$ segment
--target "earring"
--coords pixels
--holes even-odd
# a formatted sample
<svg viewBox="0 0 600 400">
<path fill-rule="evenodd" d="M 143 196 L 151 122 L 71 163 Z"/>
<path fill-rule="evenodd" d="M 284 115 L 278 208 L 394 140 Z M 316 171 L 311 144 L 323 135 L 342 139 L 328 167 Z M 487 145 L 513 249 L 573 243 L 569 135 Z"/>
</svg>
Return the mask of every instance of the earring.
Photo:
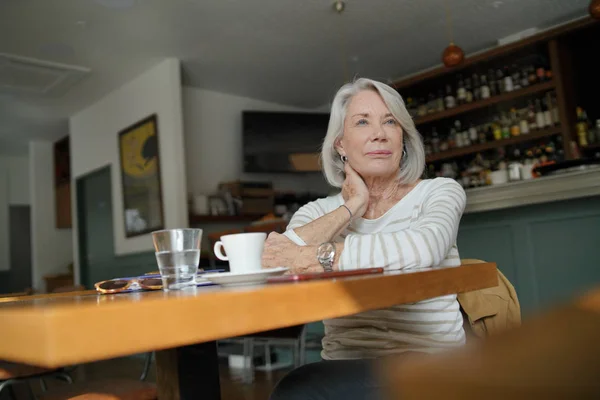
<svg viewBox="0 0 600 400">
<path fill-rule="evenodd" d="M 405 158 L 407 155 L 406 149 L 403 149 L 402 158 Z"/>
<path fill-rule="evenodd" d="M 343 155 L 341 155 L 340 158 L 343 163 L 346 163 L 348 159 L 347 156 Z"/>
</svg>

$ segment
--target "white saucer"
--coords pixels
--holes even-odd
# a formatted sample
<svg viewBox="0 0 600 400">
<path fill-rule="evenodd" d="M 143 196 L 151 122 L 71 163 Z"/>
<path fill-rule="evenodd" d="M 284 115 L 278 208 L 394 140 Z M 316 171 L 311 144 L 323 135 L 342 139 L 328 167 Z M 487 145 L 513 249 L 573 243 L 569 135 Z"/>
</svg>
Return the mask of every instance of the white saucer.
<svg viewBox="0 0 600 400">
<path fill-rule="evenodd" d="M 243 273 L 237 273 L 229 272 L 205 274 L 202 275 L 203 278 L 213 283 L 225 286 L 256 285 L 265 283 L 269 277 L 280 275 L 289 270 L 285 267 L 276 267 L 278 268 L 264 269 L 259 271 Z"/>
</svg>

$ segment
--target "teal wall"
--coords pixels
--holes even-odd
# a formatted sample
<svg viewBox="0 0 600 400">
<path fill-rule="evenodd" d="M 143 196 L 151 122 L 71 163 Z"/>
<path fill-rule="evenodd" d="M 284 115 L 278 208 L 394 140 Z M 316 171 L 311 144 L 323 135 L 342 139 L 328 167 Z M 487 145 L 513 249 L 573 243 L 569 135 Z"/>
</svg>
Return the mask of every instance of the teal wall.
<svg viewBox="0 0 600 400">
<path fill-rule="evenodd" d="M 496 262 L 500 269 L 516 288 L 524 316 L 547 308 L 558 303 L 567 301 L 573 297 L 595 286 L 600 285 L 600 197 L 592 197 L 479 213 L 465 214 L 462 219 L 458 236 L 458 245 L 461 258 L 475 258 Z"/>
</svg>

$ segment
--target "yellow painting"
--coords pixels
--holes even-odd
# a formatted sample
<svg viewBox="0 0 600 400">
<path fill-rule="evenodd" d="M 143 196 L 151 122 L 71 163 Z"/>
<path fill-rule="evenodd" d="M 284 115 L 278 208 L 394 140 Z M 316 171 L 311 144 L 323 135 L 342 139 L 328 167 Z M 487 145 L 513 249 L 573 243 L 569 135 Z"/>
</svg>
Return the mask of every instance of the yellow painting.
<svg viewBox="0 0 600 400">
<path fill-rule="evenodd" d="M 162 195 L 160 175 L 160 166 L 157 123 L 157 116 L 153 115 L 125 129 L 119 133 L 119 142 L 124 214 L 126 237 L 130 237 L 145 234 L 155 230 L 164 228 L 162 204 Z"/>
</svg>

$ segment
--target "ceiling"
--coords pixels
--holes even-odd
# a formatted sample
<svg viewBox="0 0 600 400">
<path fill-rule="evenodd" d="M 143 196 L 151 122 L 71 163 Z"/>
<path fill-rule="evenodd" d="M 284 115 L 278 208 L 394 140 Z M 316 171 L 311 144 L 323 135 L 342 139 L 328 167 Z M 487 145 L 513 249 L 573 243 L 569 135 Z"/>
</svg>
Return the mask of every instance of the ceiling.
<svg viewBox="0 0 600 400">
<path fill-rule="evenodd" d="M 443 0 L 346 0 L 346 9 L 341 16 L 333 11 L 331 0 L 0 0 L 0 52 L 86 68 L 90 71 L 64 95 L 47 96 L 0 93 L 0 153 L 26 151 L 27 141 L 33 139 L 53 140 L 68 134 L 67 118 L 166 57 L 178 57 L 182 62 L 184 85 L 193 86 L 306 108 L 316 108 L 327 103 L 347 76 L 361 75 L 387 81 L 439 64 L 441 53 L 448 41 Z M 451 7 L 455 41 L 469 54 L 495 45 L 497 39 L 531 27 L 545 28 L 587 14 L 588 0 L 447 0 Z"/>
</svg>

